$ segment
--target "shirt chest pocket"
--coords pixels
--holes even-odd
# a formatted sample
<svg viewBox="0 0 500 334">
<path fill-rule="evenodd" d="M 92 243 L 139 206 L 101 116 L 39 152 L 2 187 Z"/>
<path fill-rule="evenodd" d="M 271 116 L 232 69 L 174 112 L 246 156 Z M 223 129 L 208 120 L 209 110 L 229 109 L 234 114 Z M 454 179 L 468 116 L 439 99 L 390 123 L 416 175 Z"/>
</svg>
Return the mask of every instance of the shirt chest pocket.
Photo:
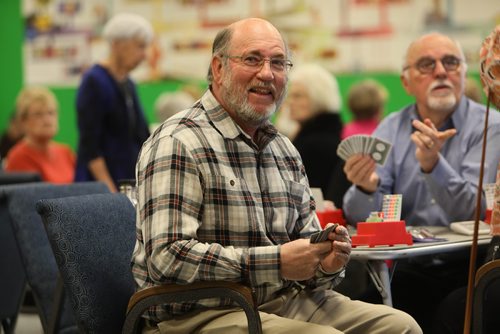
<svg viewBox="0 0 500 334">
<path fill-rule="evenodd" d="M 242 179 L 217 175 L 211 175 L 205 179 L 203 221 L 209 221 L 216 225 L 206 226 L 206 228 L 215 230 L 207 231 L 207 238 L 215 237 L 219 240 L 231 240 L 232 245 L 239 244 L 239 238 L 244 245 L 248 245 L 248 241 L 253 239 L 257 244 L 265 232 L 269 238 L 272 234 L 273 239 L 283 239 L 288 240 L 288 233 L 292 231 L 303 209 L 303 198 L 305 194 L 305 185 L 289 180 L 274 180 L 268 183 L 265 187 L 254 185 L 254 189 Z"/>
</svg>

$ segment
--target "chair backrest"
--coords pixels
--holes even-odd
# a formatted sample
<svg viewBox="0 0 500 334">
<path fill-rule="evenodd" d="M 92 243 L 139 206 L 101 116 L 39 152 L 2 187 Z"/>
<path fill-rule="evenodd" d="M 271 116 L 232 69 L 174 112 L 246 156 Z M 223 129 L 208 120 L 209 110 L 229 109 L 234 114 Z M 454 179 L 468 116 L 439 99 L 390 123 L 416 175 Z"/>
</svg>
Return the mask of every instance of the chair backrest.
<svg viewBox="0 0 500 334">
<path fill-rule="evenodd" d="M 42 218 L 64 282 L 66 291 L 72 301 L 78 326 L 82 333 L 117 333 L 121 332 L 129 299 L 134 292 L 135 285 L 131 270 L 130 263 L 135 243 L 135 210 L 129 199 L 123 194 L 101 194 L 89 196 L 79 196 L 56 199 L 45 199 L 38 202 L 36 207 Z"/>
<path fill-rule="evenodd" d="M 8 172 L 0 171 L 0 185 L 15 184 L 22 183 L 26 183 L 37 182 L 41 181 L 40 175 L 38 173 L 26 172 Z"/>
<path fill-rule="evenodd" d="M 500 296 L 499 294 L 500 288 L 500 258 L 486 263 L 477 270 L 475 278 L 475 288 L 473 301 L 472 320 L 473 333 L 489 333 L 498 332 L 498 311 L 497 309 Z"/>
<path fill-rule="evenodd" d="M 34 183 L 0 186 L 0 207 L 8 210 L 9 218 L 26 275 L 27 281 L 31 288 L 45 333 L 49 331 L 50 320 L 58 314 L 53 307 L 57 302 L 54 297 L 58 275 L 57 265 L 40 217 L 36 212 L 35 204 L 39 199 L 108 192 L 108 188 L 102 183 L 97 182 L 77 183 L 65 185 L 57 185 L 46 183 Z M 58 329 L 76 328 L 72 310 L 66 297 L 65 299 Z"/>
<path fill-rule="evenodd" d="M 17 318 L 24 296 L 26 281 L 26 277 L 16 242 L 13 236 L 13 232 L 8 211 L 6 207 L 0 207 L 0 254 L 4 254 L 0 258 L 0 268 L 4 268 L 0 273 L 0 319 L 6 332 L 13 331 L 15 327 Z M 0 171 L 0 185 L 11 184 L 15 184 L 40 181 L 39 175 L 35 173 L 13 173 Z"/>
</svg>

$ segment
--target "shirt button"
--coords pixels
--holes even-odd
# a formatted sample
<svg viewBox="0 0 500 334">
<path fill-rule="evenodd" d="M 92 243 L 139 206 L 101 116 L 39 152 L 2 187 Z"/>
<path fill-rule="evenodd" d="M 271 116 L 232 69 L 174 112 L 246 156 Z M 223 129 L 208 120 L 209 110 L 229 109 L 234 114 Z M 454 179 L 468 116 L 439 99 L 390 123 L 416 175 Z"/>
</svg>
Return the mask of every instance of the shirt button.
<svg viewBox="0 0 500 334">
<path fill-rule="evenodd" d="M 235 185 L 235 181 L 234 180 L 230 180 L 230 185 L 233 186 Z"/>
<path fill-rule="evenodd" d="M 433 197 L 430 202 L 431 204 L 435 204 L 436 202 L 436 201 Z"/>
</svg>

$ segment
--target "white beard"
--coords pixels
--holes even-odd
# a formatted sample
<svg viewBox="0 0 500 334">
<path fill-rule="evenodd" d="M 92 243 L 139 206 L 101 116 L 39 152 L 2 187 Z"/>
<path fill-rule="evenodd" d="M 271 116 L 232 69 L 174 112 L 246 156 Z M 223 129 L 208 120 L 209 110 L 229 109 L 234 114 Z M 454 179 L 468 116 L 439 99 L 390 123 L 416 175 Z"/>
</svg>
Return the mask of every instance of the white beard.
<svg viewBox="0 0 500 334">
<path fill-rule="evenodd" d="M 447 80 L 436 80 L 429 86 L 427 94 L 428 98 L 427 99 L 427 104 L 430 109 L 440 112 L 448 112 L 452 110 L 456 105 L 457 101 L 455 96 L 453 92 L 453 85 Z M 435 91 L 433 94 L 433 89 L 438 86 L 443 86 L 441 85 L 445 85 L 452 90 L 445 94 L 442 94 L 436 95 Z"/>
<path fill-rule="evenodd" d="M 430 109 L 438 111 L 449 111 L 454 108 L 457 102 L 454 94 L 449 94 L 445 96 L 429 96 L 428 99 L 428 105 Z"/>
</svg>

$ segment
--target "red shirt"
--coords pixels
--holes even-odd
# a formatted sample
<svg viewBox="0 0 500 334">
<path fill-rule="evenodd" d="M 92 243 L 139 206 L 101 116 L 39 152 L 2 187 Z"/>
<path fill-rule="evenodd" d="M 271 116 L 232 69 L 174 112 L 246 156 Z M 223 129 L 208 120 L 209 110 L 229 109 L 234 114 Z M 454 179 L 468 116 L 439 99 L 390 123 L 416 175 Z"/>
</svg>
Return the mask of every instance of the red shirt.
<svg viewBox="0 0 500 334">
<path fill-rule="evenodd" d="M 39 150 L 30 146 L 23 140 L 22 140 L 12 147 L 7 156 L 7 162 L 5 167 L 5 171 L 27 172 L 34 172 L 39 173 L 43 181 L 54 183 L 73 183 L 76 160 L 75 155 L 71 149 L 66 145 L 54 142 L 51 142 L 48 149 L 44 151 Z"/>
<path fill-rule="evenodd" d="M 371 135 L 377 127 L 379 122 L 378 119 L 370 119 L 368 120 L 358 120 L 347 124 L 343 127 L 341 135 L 341 139 L 344 139 L 350 136 L 360 134 Z"/>
</svg>

